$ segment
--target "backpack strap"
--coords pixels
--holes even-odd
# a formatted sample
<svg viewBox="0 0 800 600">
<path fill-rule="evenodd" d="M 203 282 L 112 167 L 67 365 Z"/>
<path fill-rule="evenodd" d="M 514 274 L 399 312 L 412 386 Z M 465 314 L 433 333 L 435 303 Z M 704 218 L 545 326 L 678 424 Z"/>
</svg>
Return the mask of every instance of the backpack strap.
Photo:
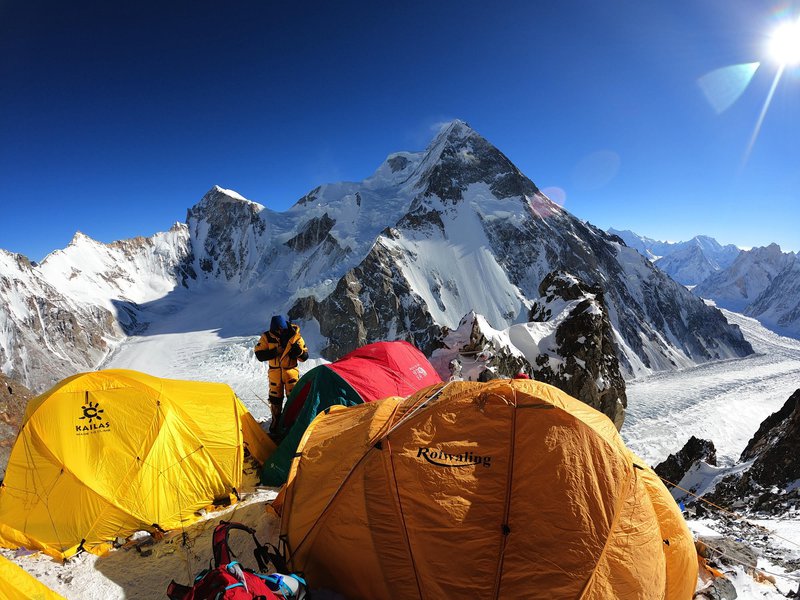
<svg viewBox="0 0 800 600">
<path fill-rule="evenodd" d="M 224 521 L 220 521 L 214 531 L 212 541 L 212 546 L 215 564 L 214 567 L 230 563 L 235 555 L 231 552 L 228 540 L 230 530 L 235 529 L 242 530 L 252 535 L 255 541 L 255 530 L 241 523 Z M 256 540 L 257 545 L 261 545 Z"/>
<path fill-rule="evenodd" d="M 260 572 L 267 572 L 271 563 L 277 572 L 288 572 L 286 562 L 280 551 L 272 544 L 261 544 L 255 534 L 255 530 L 241 523 L 236 522 L 220 521 L 219 525 L 215 528 L 212 541 L 215 567 L 230 563 L 235 557 L 229 545 L 229 531 L 236 529 L 244 531 L 252 536 L 255 546 L 253 553 Z"/>
<path fill-rule="evenodd" d="M 189 597 L 192 591 L 192 587 L 183 585 L 176 582 L 172 580 L 167 589 L 167 595 L 170 600 L 184 600 Z"/>
<path fill-rule="evenodd" d="M 284 557 L 277 547 L 270 543 L 262 545 L 256 539 L 256 548 L 254 551 L 255 558 L 259 566 L 259 570 L 266 573 L 270 564 L 272 564 L 276 572 L 281 573 L 289 572 L 288 566 Z"/>
</svg>

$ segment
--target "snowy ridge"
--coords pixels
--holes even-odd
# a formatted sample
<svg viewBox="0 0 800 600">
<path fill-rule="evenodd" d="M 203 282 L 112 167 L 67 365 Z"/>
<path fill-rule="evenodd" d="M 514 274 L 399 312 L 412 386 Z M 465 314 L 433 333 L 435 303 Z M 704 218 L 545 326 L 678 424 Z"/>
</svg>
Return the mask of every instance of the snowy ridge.
<svg viewBox="0 0 800 600">
<path fill-rule="evenodd" d="M 176 223 L 167 233 L 156 233 L 153 237 L 118 241 L 108 245 L 98 242 L 79 232 L 65 249 L 51 252 L 39 266 L 40 275 L 62 294 L 83 303 L 99 305 L 109 310 L 114 311 L 113 299 L 142 303 L 162 297 L 174 289 L 181 279 L 182 267 L 189 253 L 187 225 Z"/>
<path fill-rule="evenodd" d="M 796 258 L 793 253 L 784 254 L 776 243 L 769 246 L 742 252 L 730 267 L 708 278 L 693 290 L 698 296 L 713 299 L 719 306 L 742 313 L 770 284 L 779 273 L 790 265 Z"/>
<path fill-rule="evenodd" d="M 800 338 L 800 257 L 795 255 L 795 259 L 777 274 L 769 285 L 746 309 L 746 314 L 754 317 L 777 332 Z"/>
<path fill-rule="evenodd" d="M 23 256 L 0 250 L 0 367 L 5 374 L 27 384 L 39 374 L 48 383 L 75 373 L 76 368 L 90 370 L 107 356 L 110 349 L 122 336 L 112 313 L 99 306 L 80 302 L 62 294 L 43 277 L 39 269 Z"/>
<path fill-rule="evenodd" d="M 714 300 L 717 305 L 753 316 L 776 332 L 800 338 L 800 258 L 794 252 L 784 253 L 777 244 L 744 251 L 730 267 L 713 275 L 692 290 L 696 295 Z"/>
<path fill-rule="evenodd" d="M 453 121 L 421 152 L 393 152 L 366 181 L 327 184 L 314 189 L 288 210 L 280 213 L 215 185 L 187 214 L 186 225 L 175 226 L 167 233 L 104 245 L 78 234 L 68 248 L 55 252 L 30 272 L 62 298 L 112 320 L 103 327 L 88 326 L 101 339 L 120 340 L 119 326 L 131 335 L 103 365 L 127 363 L 127 346 L 166 343 L 182 352 L 203 352 L 181 344 L 181 336 L 207 330 L 216 331 L 221 344 L 259 333 L 272 314 L 285 313 L 320 334 L 316 353 L 330 360 L 365 343 L 385 339 L 408 339 L 428 353 L 439 345 L 444 328 L 455 329 L 464 314 L 476 310 L 498 331 L 525 321 L 542 279 L 551 271 L 562 270 L 603 288 L 609 314 L 621 351 L 620 360 L 625 374 L 634 375 L 748 354 L 751 350 L 736 328 L 728 325 L 718 311 L 705 305 L 635 252 L 551 202 L 506 156 L 462 121 Z M 17 334 L 7 337 L 7 356 L 15 357 L 44 342 L 39 333 L 23 343 L 20 332 L 30 326 L 6 315 Z M 19 372 L 29 386 L 38 390 L 60 377 L 30 363 Z M 98 366 L 85 357 L 74 369 Z M 33 294 L 48 294 L 41 285 Z"/>
<path fill-rule="evenodd" d="M 712 273 L 730 266 L 742 250 L 731 244 L 724 246 L 709 236 L 699 235 L 685 242 L 676 242 L 660 241 L 637 234 L 629 230 L 618 230 L 610 228 L 608 233 L 618 236 L 630 247 L 635 249 L 652 261 L 676 280 L 685 285 L 695 285 L 707 277 Z"/>
</svg>

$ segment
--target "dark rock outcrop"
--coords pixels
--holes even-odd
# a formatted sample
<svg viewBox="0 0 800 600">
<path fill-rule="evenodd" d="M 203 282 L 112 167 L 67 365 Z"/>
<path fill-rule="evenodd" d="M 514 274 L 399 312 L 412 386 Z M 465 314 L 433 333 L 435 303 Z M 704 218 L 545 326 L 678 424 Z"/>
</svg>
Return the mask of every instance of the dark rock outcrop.
<svg viewBox="0 0 800 600">
<path fill-rule="evenodd" d="M 24 386 L 0 373 L 0 480 L 3 480 L 10 452 L 20 428 L 28 401 L 33 397 L 33 393 Z"/>
<path fill-rule="evenodd" d="M 536 379 L 553 385 L 606 414 L 615 424 L 618 429 L 622 426 L 627 405 L 625 386 L 617 356 L 618 352 L 602 289 L 598 286 L 590 286 L 569 274 L 562 272 L 554 272 L 547 275 L 540 285 L 539 292 L 542 298 L 533 304 L 529 317 L 529 321 L 547 321 L 552 317 L 553 305 L 565 302 L 578 302 L 557 327 L 555 337 L 558 355 L 562 360 L 555 369 L 547 354 L 541 354 L 537 357 L 534 375 Z"/>
<path fill-rule="evenodd" d="M 448 376 L 446 370 L 453 359 L 464 365 L 463 378 L 473 380 L 495 376 L 509 379 L 521 373 L 556 387 L 607 415 L 619 429 L 622 425 L 627 403 L 624 380 L 621 373 L 611 326 L 600 288 L 589 286 L 567 273 L 553 272 L 546 277 L 540 287 L 541 298 L 533 304 L 529 317 L 531 322 L 550 323 L 543 330 L 550 333 L 536 343 L 534 337 L 517 329 L 515 333 L 510 329 L 502 333 L 491 329 L 484 318 L 471 312 L 462 319 L 457 329 L 444 338 L 442 349 L 436 351 L 431 360 L 443 378 Z M 518 334 L 520 347 L 515 346 L 513 341 Z M 519 323 L 514 328 L 525 327 Z"/>
<path fill-rule="evenodd" d="M 782 486 L 800 479 L 800 388 L 787 401 L 779 411 L 769 416 L 761 425 L 742 453 L 740 461 L 755 460 L 748 473 L 750 479 L 763 486 Z"/>
<path fill-rule="evenodd" d="M 693 465 L 699 461 L 703 461 L 713 466 L 717 466 L 716 455 L 716 450 L 712 441 L 697 438 L 693 435 L 678 453 L 669 455 L 667 459 L 656 466 L 654 470 L 658 476 L 677 485 Z"/>
<path fill-rule="evenodd" d="M 293 320 L 315 318 L 320 324 L 320 331 L 328 340 L 328 344 L 322 351 L 322 356 L 329 360 L 335 360 L 361 346 L 374 341 L 388 339 L 409 341 L 428 355 L 440 345 L 442 328 L 435 324 L 424 307 L 424 303 L 416 295 L 411 284 L 404 276 L 391 249 L 377 242 L 363 262 L 340 279 L 334 291 L 321 301 L 306 297 L 299 299 L 288 312 Z"/>
<path fill-rule="evenodd" d="M 800 490 L 796 485 L 800 478 L 800 388 L 787 401 L 779 411 L 769 416 L 762 424 L 741 455 L 740 461 L 752 461 L 751 467 L 742 473 L 725 477 L 707 497 L 710 501 L 726 506 L 732 506 L 772 514 L 780 514 L 800 509 Z"/>
</svg>

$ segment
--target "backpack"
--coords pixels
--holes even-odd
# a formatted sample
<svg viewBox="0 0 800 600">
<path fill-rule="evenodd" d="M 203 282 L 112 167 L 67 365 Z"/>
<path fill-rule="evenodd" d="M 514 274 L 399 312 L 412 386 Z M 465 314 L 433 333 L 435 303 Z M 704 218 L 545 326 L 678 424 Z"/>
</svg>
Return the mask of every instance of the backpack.
<svg viewBox="0 0 800 600">
<path fill-rule="evenodd" d="M 252 535 L 255 545 L 254 555 L 260 571 L 266 571 L 270 562 L 279 563 L 283 561 L 273 546 L 260 544 L 255 535 L 255 530 L 240 523 L 221 521 L 214 531 L 212 541 L 214 560 L 214 568 L 204 570 L 198 574 L 192 586 L 181 585 L 173 580 L 168 586 L 167 596 L 172 600 L 278 600 L 289 598 L 300 600 L 304 597 L 305 583 L 300 577 L 293 575 L 262 575 L 244 567 L 234 559 L 228 541 L 229 532 L 234 529 L 242 530 Z M 270 548 L 276 551 L 270 553 Z"/>
</svg>

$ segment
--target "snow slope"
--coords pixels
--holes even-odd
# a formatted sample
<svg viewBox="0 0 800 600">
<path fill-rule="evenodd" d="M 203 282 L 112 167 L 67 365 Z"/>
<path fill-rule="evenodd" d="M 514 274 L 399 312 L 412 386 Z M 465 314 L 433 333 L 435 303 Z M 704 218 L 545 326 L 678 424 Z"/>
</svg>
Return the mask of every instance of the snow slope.
<svg viewBox="0 0 800 600">
<path fill-rule="evenodd" d="M 227 289 L 205 290 L 202 303 L 185 301 L 181 296 L 193 297 L 189 291 L 181 290 L 173 296 L 174 303 L 169 320 L 155 321 L 145 335 L 135 335 L 127 338 L 99 368 L 121 368 L 137 370 L 159 377 L 190 380 L 223 382 L 231 386 L 257 419 L 266 418 L 270 413 L 266 401 L 268 389 L 266 363 L 260 363 L 254 358 L 253 349 L 261 332 L 269 326 L 258 318 L 263 309 L 258 294 L 243 293 L 233 297 Z M 301 330 L 312 357 L 319 357 L 318 349 L 323 344 L 318 331 L 312 322 Z M 312 358 L 299 366 L 301 374 L 325 361 L 318 358 Z"/>
</svg>

